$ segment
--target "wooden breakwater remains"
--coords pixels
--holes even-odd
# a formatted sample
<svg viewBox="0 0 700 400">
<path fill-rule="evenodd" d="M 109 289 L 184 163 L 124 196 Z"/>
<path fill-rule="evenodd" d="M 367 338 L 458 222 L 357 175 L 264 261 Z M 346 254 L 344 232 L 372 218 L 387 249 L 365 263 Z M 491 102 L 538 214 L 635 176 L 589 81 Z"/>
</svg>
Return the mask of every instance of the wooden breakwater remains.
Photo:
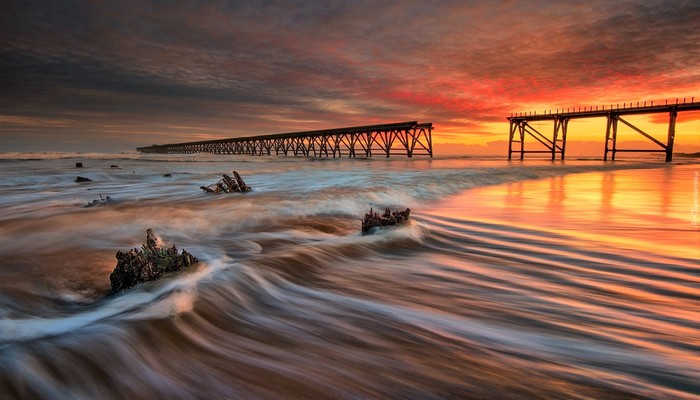
<svg viewBox="0 0 700 400">
<path fill-rule="evenodd" d="M 608 160 L 609 153 L 614 161 L 617 153 L 624 152 L 642 152 L 647 153 L 656 152 L 665 153 L 665 162 L 672 161 L 676 121 L 678 114 L 685 111 L 695 111 L 700 110 L 700 102 L 696 102 L 694 97 L 689 99 L 677 99 L 672 102 L 666 101 L 661 104 L 652 102 L 638 102 L 589 107 L 570 108 L 558 110 L 553 110 L 540 114 L 534 112 L 512 114 L 506 119 L 510 121 L 508 159 L 511 160 L 513 153 L 519 153 L 522 161 L 526 153 L 542 153 L 551 154 L 552 161 L 559 155 L 561 160 L 565 160 L 567 133 L 568 124 L 570 120 L 584 118 L 607 118 L 605 135 L 604 160 Z M 665 143 L 646 132 L 624 119 L 622 116 L 664 113 L 668 114 L 668 129 L 665 133 Z M 617 147 L 618 126 L 620 122 L 658 146 L 658 148 L 649 150 L 637 149 L 622 149 Z M 534 121 L 552 121 L 553 127 L 551 138 L 533 127 L 530 123 Z M 525 150 L 525 137 L 530 137 L 544 146 L 546 150 Z"/>
<path fill-rule="evenodd" d="M 276 155 L 316 157 L 369 157 L 383 155 L 387 157 L 394 156 L 406 156 L 410 158 L 417 154 L 433 157 L 432 136 L 432 123 L 406 122 L 288 133 L 182 143 L 157 145 L 137 148 L 138 152 L 176 154 L 207 153 L 241 155 Z"/>
</svg>

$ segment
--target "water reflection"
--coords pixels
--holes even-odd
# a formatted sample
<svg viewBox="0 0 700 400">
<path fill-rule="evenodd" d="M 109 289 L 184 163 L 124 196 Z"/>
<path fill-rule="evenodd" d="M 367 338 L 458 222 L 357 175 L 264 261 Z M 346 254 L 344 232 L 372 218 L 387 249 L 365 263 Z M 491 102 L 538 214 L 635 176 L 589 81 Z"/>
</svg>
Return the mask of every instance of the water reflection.
<svg viewBox="0 0 700 400">
<path fill-rule="evenodd" d="M 541 364 L 565 365 L 568 372 L 579 366 L 587 377 L 594 370 L 596 379 L 626 383 L 643 389 L 639 392 L 650 398 L 683 398 L 681 392 L 665 391 L 664 386 L 699 394 L 696 375 L 700 372 L 697 353 L 700 306 L 697 230 L 686 218 L 688 176 L 694 167 L 662 168 L 631 171 L 606 171 L 568 175 L 475 189 L 440 204 L 426 213 L 416 212 L 431 228 L 434 238 L 426 244 L 436 252 L 422 264 L 432 266 L 445 278 L 437 291 L 454 307 L 449 312 L 469 316 L 471 326 L 493 327 L 509 339 L 517 337 L 517 349 L 524 349 Z M 500 337 L 493 331 L 488 336 L 489 344 L 498 349 Z M 609 394 L 601 398 L 618 398 Z"/>
<path fill-rule="evenodd" d="M 608 215 L 612 215 L 614 211 L 613 200 L 614 202 L 615 184 L 615 175 L 610 172 L 602 172 L 601 189 L 600 193 L 601 195 L 601 209 L 600 216 Z M 599 223 L 606 223 L 608 218 L 599 218 Z"/>
<path fill-rule="evenodd" d="M 698 229 L 689 223 L 687 211 L 692 199 L 692 166 L 609 172 L 619 165 L 535 165 L 494 168 L 488 163 L 462 165 L 463 161 L 388 162 L 359 160 L 352 162 L 290 160 L 286 161 L 197 164 L 180 168 L 174 163 L 142 164 L 135 174 L 103 168 L 92 171 L 101 178 L 89 187 L 73 184 L 74 169 L 51 168 L 27 176 L 11 175 L 1 197 L 0 250 L 4 257 L 0 277 L 0 393 L 9 398 L 213 398 L 671 398 L 700 393 L 700 326 L 700 278 L 694 242 Z M 116 249 L 135 247 L 147 227 L 155 227 L 165 241 L 186 249 L 202 259 L 199 269 L 140 286 L 125 296 L 103 300 Z M 415 207 L 409 224 L 361 237 L 356 216 L 373 206 L 396 204 Z M 197 187 L 231 168 L 243 171 L 256 191 L 244 196 L 206 196 Z M 101 188 L 110 188 L 120 193 L 120 202 L 111 207 L 85 209 L 80 206 Z M 171 182 L 164 184 L 164 172 L 176 172 Z"/>
<path fill-rule="evenodd" d="M 455 206 L 462 202 L 454 211 L 468 218 L 499 220 L 507 215 L 511 224 L 532 227 L 547 227 L 564 231 L 572 235 L 594 235 L 602 242 L 640 250 L 653 248 L 662 253 L 698 259 L 698 229 L 691 224 L 687 214 L 692 195 L 689 184 L 692 180 L 693 166 L 669 166 L 654 169 L 593 172 L 552 177 L 538 180 L 526 180 L 493 187 L 480 188 L 470 191 L 463 199 L 453 200 Z"/>
<path fill-rule="evenodd" d="M 566 186 L 566 176 L 558 176 L 550 178 L 549 201 L 549 205 L 553 207 L 558 206 L 564 203 L 567 197 Z"/>
</svg>

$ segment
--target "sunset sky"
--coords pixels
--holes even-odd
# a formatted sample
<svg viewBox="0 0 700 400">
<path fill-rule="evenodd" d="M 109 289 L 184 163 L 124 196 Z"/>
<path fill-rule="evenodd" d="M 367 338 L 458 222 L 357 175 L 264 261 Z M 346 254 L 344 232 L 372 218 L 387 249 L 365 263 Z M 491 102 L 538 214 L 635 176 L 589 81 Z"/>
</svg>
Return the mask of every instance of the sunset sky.
<svg viewBox="0 0 700 400">
<path fill-rule="evenodd" d="M 434 123 L 434 140 L 439 148 L 467 152 L 488 151 L 507 154 L 508 116 L 514 112 L 680 98 L 700 100 L 700 2 L 696 1 L 285 1 L 41 1 L 11 0 L 0 2 L 0 151 L 123 151 L 146 145 L 415 120 Z M 700 151 L 700 113 L 680 114 L 676 145 L 677 151 Z M 605 121 L 571 122 L 570 141 L 592 142 L 602 150 Z M 666 118 L 646 116 L 632 120 L 665 142 Z M 645 140 L 631 134 L 628 140 Z"/>
</svg>

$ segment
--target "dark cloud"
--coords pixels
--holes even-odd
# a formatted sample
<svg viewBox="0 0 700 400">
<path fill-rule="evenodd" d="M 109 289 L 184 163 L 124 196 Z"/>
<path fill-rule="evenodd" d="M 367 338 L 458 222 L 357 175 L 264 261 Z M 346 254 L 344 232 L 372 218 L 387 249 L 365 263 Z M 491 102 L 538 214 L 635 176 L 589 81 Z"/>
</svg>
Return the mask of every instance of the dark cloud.
<svg viewBox="0 0 700 400">
<path fill-rule="evenodd" d="M 544 1 L 296 1 L 188 1 L 25 1 L 7 1 L 0 5 L 0 135 L 20 144 L 26 135 L 60 130 L 64 136 L 107 132 L 114 138 L 121 138 L 127 148 L 141 143 L 145 131 L 149 141 L 165 142 L 174 136 L 184 139 L 301 130 L 399 120 L 430 120 L 455 132 L 486 134 L 485 124 L 499 122 L 512 111 L 523 108 L 632 100 L 683 90 L 682 96 L 700 89 L 700 31 L 700 3 L 692 1 L 575 1 L 560 3 Z"/>
</svg>

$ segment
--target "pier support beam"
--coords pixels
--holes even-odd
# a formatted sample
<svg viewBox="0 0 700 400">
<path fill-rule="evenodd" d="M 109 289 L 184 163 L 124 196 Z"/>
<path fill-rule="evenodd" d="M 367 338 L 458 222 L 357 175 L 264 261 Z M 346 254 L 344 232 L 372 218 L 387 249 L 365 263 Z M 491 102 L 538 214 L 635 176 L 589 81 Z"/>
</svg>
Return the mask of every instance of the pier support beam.
<svg viewBox="0 0 700 400">
<path fill-rule="evenodd" d="M 667 141 L 666 153 L 666 157 L 665 162 L 671 162 L 672 160 L 673 151 L 675 135 L 675 127 L 677 116 L 677 112 L 678 114 L 677 108 L 672 108 L 669 114 L 669 125 Z"/>
<path fill-rule="evenodd" d="M 568 121 L 568 118 L 555 118 L 553 132 L 551 140 L 529 123 L 527 118 L 510 119 L 509 150 L 508 159 L 511 160 L 513 153 L 520 152 L 520 159 L 523 160 L 526 153 L 544 153 L 551 154 L 551 159 L 555 160 L 557 154 L 560 154 L 562 160 L 564 159 Z M 530 136 L 545 147 L 547 150 L 525 150 L 524 141 L 526 136 Z M 514 149 L 513 143 L 519 144 L 520 149 Z"/>
<path fill-rule="evenodd" d="M 668 162 L 672 161 L 673 145 L 675 134 L 675 126 L 677 115 L 677 111 L 672 108 L 669 113 L 669 123 L 667 143 L 665 144 L 624 119 L 617 113 L 609 113 L 607 118 L 606 139 L 606 145 L 605 149 L 604 160 L 607 161 L 609 152 L 612 152 L 612 161 L 615 160 L 616 153 L 621 152 L 635 152 L 642 153 L 661 152 L 666 154 L 665 161 Z M 662 149 L 617 149 L 618 121 L 622 123 L 643 136 L 661 148 Z"/>
<path fill-rule="evenodd" d="M 611 113 L 607 115 L 606 132 L 606 136 L 604 157 L 604 161 L 608 161 L 608 153 L 612 151 L 612 160 L 615 160 L 616 151 L 617 129 L 617 122 L 618 120 L 616 115 Z"/>
<path fill-rule="evenodd" d="M 511 119 L 510 124 L 509 149 L 508 160 L 512 160 L 512 152 L 520 152 L 520 159 L 523 160 L 524 158 L 524 138 L 525 138 L 523 121 Z M 513 143 L 520 143 L 520 150 L 513 150 Z M 518 136 L 516 137 L 516 132 Z"/>
<path fill-rule="evenodd" d="M 566 140 L 567 136 L 567 130 L 569 118 L 561 117 L 554 119 L 554 128 L 552 144 L 551 153 L 551 159 L 554 160 L 556 159 L 557 148 L 559 151 L 561 156 L 561 160 L 565 159 Z M 560 136 L 561 146 L 557 145 Z"/>
</svg>

